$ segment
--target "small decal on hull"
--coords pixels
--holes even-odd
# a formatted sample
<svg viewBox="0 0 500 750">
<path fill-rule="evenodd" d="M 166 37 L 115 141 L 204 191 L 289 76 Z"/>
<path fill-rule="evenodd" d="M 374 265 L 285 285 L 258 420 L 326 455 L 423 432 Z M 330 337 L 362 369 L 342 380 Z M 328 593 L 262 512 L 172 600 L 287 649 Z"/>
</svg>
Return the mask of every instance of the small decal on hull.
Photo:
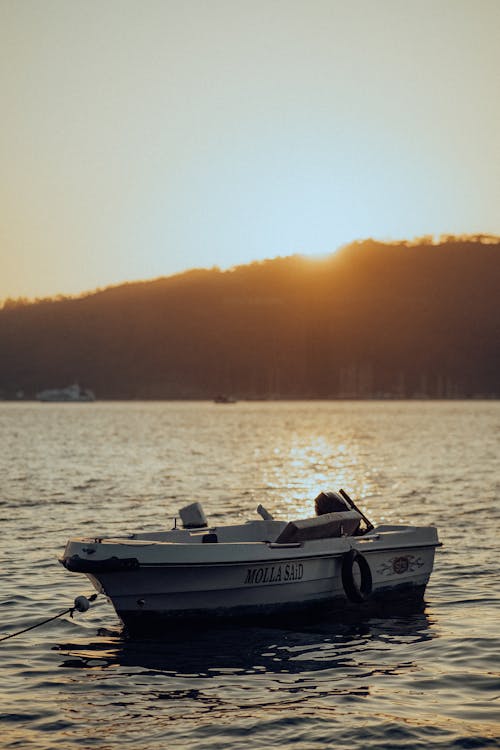
<svg viewBox="0 0 500 750">
<path fill-rule="evenodd" d="M 302 563 L 288 563 L 284 565 L 277 565 L 254 568 L 247 569 L 246 576 L 243 583 L 253 585 L 289 582 L 300 580 L 303 578 L 304 570 Z"/>
<path fill-rule="evenodd" d="M 416 557 L 413 555 L 404 555 L 391 558 L 378 567 L 377 572 L 381 575 L 390 575 L 394 573 L 400 575 L 408 572 L 413 572 L 425 565 L 424 561 L 420 557 Z"/>
</svg>

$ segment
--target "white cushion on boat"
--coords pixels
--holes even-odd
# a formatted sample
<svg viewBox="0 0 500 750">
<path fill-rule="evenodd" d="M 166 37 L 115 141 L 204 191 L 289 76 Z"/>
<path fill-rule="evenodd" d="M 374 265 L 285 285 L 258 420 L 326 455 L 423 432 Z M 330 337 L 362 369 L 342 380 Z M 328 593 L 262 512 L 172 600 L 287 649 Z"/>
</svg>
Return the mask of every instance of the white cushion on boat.
<svg viewBox="0 0 500 750">
<path fill-rule="evenodd" d="M 291 543 L 324 538 L 337 537 L 344 535 L 352 535 L 358 528 L 362 517 L 355 511 L 346 511 L 344 512 L 334 512 L 315 517 L 293 521 L 290 521 L 281 532 L 274 542 L 279 543 Z"/>
</svg>

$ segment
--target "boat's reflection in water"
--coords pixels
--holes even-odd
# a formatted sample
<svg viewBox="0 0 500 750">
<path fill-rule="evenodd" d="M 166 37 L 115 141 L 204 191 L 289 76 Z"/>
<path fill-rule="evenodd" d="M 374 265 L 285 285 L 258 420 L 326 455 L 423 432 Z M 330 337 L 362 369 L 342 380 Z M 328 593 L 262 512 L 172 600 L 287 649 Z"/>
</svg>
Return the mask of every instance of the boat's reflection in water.
<svg viewBox="0 0 500 750">
<path fill-rule="evenodd" d="M 353 678 L 375 674 L 398 674 L 412 669 L 411 646 L 433 639 L 436 635 L 432 618 L 426 610 L 424 602 L 394 605 L 379 612 L 372 610 L 365 616 L 344 615 L 341 620 L 324 616 L 313 620 L 288 618 L 286 622 L 275 622 L 266 626 L 224 625 L 208 627 L 170 629 L 162 638 L 130 639 L 123 632 L 100 629 L 92 642 L 86 638 L 68 643 L 62 643 L 55 648 L 65 655 L 59 666 L 71 669 L 106 670 L 115 668 L 122 674 L 139 670 L 181 677 L 213 678 L 218 675 L 285 674 L 296 675 L 341 669 Z"/>
</svg>

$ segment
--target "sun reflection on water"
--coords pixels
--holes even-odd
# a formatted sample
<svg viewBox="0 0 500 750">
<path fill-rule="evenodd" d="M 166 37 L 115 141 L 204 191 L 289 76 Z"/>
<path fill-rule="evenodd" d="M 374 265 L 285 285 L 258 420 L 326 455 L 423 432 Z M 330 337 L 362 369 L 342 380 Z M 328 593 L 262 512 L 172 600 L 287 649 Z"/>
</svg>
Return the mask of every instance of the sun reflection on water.
<svg viewBox="0 0 500 750">
<path fill-rule="evenodd" d="M 365 448 L 360 446 L 356 439 L 343 436 L 339 439 L 330 438 L 326 436 L 293 433 L 288 444 L 273 449 L 273 462 L 265 463 L 262 468 L 264 485 L 279 492 L 285 490 L 285 495 L 276 498 L 280 511 L 295 516 L 307 516 L 314 515 L 314 499 L 320 491 L 344 489 L 363 504 L 363 499 L 377 493 L 372 476 L 373 471 L 360 455 Z"/>
</svg>

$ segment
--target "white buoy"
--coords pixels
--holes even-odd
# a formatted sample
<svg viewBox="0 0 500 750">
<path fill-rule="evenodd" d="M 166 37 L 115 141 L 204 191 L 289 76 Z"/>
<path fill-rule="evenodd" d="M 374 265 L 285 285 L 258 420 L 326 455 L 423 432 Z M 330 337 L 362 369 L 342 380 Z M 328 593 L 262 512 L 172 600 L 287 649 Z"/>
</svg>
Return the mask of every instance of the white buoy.
<svg viewBox="0 0 500 750">
<path fill-rule="evenodd" d="M 90 602 L 85 596 L 81 595 L 76 597 L 74 601 L 74 608 L 79 612 L 84 612 L 88 611 L 90 607 Z"/>
</svg>

